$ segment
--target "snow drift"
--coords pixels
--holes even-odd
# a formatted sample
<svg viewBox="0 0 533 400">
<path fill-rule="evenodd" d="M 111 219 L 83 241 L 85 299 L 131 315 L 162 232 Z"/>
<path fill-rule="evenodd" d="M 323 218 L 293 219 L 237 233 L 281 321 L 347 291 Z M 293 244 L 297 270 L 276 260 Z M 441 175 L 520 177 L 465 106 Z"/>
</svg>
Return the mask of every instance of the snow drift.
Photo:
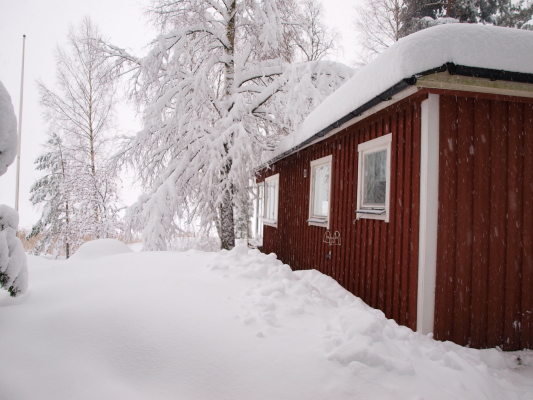
<svg viewBox="0 0 533 400">
<path fill-rule="evenodd" d="M 532 399 L 533 395 L 531 368 L 516 363 L 517 355 L 529 366 L 533 360 L 532 352 L 506 354 L 494 349 L 484 351 L 463 348 L 448 342 L 437 342 L 385 318 L 381 312 L 370 308 L 330 278 L 315 271 L 294 272 L 275 257 L 242 247 L 218 253 L 205 253 L 192 250 L 185 253 L 158 252 L 124 253 L 98 257 L 107 252 L 109 241 L 92 242 L 93 259 L 53 261 L 31 256 L 32 285 L 27 295 L 12 299 L 0 292 L 0 399 L 93 399 L 97 398 L 222 400 L 227 399 L 271 400 L 356 399 L 436 399 Z"/>
<path fill-rule="evenodd" d="M 69 261 L 90 260 L 97 258 L 113 255 L 133 252 L 133 250 L 119 240 L 107 238 L 108 239 L 100 239 L 87 242 L 80 246 L 78 250 L 70 257 Z"/>
</svg>

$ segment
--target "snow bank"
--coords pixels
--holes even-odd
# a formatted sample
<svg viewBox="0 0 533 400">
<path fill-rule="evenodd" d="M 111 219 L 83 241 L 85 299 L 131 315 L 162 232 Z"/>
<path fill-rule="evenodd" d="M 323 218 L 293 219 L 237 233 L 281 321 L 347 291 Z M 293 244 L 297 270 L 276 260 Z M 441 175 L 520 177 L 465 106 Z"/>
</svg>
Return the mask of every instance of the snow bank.
<svg viewBox="0 0 533 400">
<path fill-rule="evenodd" d="M 130 253 L 134 251 L 122 242 L 116 239 L 99 239 L 84 243 L 70 258 L 69 260 L 79 261 L 82 260 L 90 260 L 107 256 L 125 253 Z"/>
<path fill-rule="evenodd" d="M 11 296 L 13 297 L 26 292 L 28 285 L 28 271 L 26 255 L 22 244 L 20 240 L 16 235 L 19 219 L 18 212 L 7 205 L 0 205 L 0 287 L 7 289 Z"/>
<path fill-rule="evenodd" d="M 98 398 L 223 400 L 228 399 L 273 400 L 308 400 L 399 399 L 412 400 L 533 399 L 532 361 L 533 351 L 508 354 L 495 350 L 466 349 L 448 342 L 442 343 L 399 326 L 346 291 L 330 278 L 315 271 L 294 272 L 275 257 L 239 246 L 229 252 L 205 253 L 193 250 L 185 253 L 157 252 L 127 253 L 74 263 L 30 258 L 32 277 L 31 295 L 15 299 L 0 295 L 0 399 L 93 399 Z M 518 353 L 524 365 L 516 364 Z"/>
<path fill-rule="evenodd" d="M 283 140 L 273 154 L 273 158 L 291 149 L 369 101 L 402 80 L 422 72 L 439 67 L 449 62 L 466 66 L 526 73 L 533 73 L 533 32 L 524 30 L 491 26 L 470 24 L 445 24 L 420 31 L 401 39 L 397 43 L 355 74 L 350 80 L 331 95 L 308 116 L 299 131 Z"/>
<path fill-rule="evenodd" d="M 10 96 L 3 84 L 0 81 L 0 176 L 6 172 L 8 166 L 11 165 L 15 158 L 17 151 L 17 133 L 16 118 Z"/>
</svg>

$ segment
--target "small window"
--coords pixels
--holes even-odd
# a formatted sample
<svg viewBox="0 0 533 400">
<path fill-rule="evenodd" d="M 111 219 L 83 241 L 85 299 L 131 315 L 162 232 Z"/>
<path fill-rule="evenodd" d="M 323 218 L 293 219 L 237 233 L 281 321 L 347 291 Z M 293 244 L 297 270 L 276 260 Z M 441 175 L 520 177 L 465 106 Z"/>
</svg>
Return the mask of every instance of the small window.
<svg viewBox="0 0 533 400">
<path fill-rule="evenodd" d="M 389 222 L 390 171 L 390 158 L 392 134 L 389 134 L 363 143 L 358 146 L 359 157 L 358 172 L 357 212 L 357 219 L 362 218 L 385 220 L 384 221 Z"/>
<path fill-rule="evenodd" d="M 264 196 L 264 205 L 263 224 L 269 225 L 277 227 L 278 209 L 279 185 L 279 174 L 276 174 L 265 179 Z"/>
<path fill-rule="evenodd" d="M 254 239 L 262 239 L 263 235 L 263 224 L 264 202 L 264 182 L 261 182 L 256 185 L 255 193 L 256 195 L 256 199 L 254 213 Z"/>
<path fill-rule="evenodd" d="M 309 225 L 321 226 L 329 228 L 330 202 L 331 181 L 332 169 L 332 155 L 311 162 L 310 175 L 311 180 L 310 185 L 310 196 L 309 217 L 308 221 Z"/>
</svg>

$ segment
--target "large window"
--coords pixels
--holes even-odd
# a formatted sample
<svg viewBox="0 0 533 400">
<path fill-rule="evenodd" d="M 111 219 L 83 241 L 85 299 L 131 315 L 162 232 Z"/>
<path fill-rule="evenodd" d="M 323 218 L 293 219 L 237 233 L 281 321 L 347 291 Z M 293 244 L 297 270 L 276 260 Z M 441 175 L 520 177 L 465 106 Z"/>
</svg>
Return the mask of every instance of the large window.
<svg viewBox="0 0 533 400">
<path fill-rule="evenodd" d="M 324 226 L 329 228 L 330 201 L 332 166 L 332 157 L 331 155 L 311 162 L 311 171 L 310 176 L 311 180 L 310 185 L 310 198 L 309 217 L 308 221 L 310 225 Z"/>
<path fill-rule="evenodd" d="M 389 134 L 363 143 L 358 146 L 359 158 L 358 173 L 357 212 L 357 219 L 361 218 L 378 219 L 388 222 L 389 218 L 390 169 L 390 158 L 392 134 Z"/>
<path fill-rule="evenodd" d="M 264 206 L 263 223 L 267 225 L 277 226 L 278 212 L 279 183 L 279 174 L 276 174 L 265 179 L 264 196 Z"/>
</svg>

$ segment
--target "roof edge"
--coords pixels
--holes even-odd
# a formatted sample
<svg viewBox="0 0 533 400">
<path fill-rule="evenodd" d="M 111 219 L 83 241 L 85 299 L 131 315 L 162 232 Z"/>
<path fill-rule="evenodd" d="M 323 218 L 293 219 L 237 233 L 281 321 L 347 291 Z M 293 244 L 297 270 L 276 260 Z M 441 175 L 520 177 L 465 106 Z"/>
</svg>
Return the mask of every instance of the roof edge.
<svg viewBox="0 0 533 400">
<path fill-rule="evenodd" d="M 509 81 L 513 82 L 533 84 L 533 74 L 509 71 L 466 66 L 448 62 L 439 67 L 424 71 L 416 74 L 408 78 L 403 79 L 397 83 L 346 115 L 315 134 L 296 146 L 280 154 L 255 168 L 254 171 L 256 173 L 274 163 L 305 147 L 328 134 L 328 133 L 360 115 L 371 108 L 385 101 L 389 100 L 394 96 L 407 88 L 416 84 L 419 78 L 429 75 L 447 71 L 451 75 L 457 75 L 488 79 L 492 81 Z"/>
</svg>

